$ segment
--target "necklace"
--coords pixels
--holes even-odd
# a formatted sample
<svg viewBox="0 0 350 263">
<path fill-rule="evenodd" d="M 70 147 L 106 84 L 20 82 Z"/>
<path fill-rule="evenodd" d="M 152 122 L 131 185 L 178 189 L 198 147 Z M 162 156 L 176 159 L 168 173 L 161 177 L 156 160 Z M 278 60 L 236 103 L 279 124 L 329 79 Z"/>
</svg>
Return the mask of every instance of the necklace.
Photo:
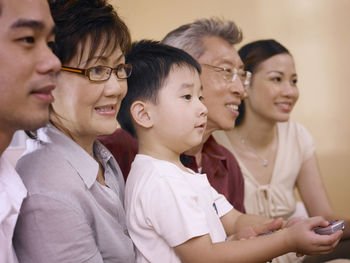
<svg viewBox="0 0 350 263">
<path fill-rule="evenodd" d="M 262 165 L 263 167 L 267 167 L 269 164 L 269 163 L 268 159 L 264 158 L 258 154 L 254 148 L 248 145 L 247 145 L 245 140 L 241 135 L 237 133 L 237 134 L 239 137 L 240 141 L 242 145 L 256 156 L 256 158 L 261 160 L 262 161 Z M 269 151 L 271 149 L 270 147 Z"/>
</svg>

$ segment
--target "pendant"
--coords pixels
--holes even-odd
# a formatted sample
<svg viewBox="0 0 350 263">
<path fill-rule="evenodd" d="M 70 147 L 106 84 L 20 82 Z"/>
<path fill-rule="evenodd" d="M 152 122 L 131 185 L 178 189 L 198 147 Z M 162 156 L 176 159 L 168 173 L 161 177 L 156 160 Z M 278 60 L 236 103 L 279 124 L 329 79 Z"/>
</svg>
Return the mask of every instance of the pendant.
<svg viewBox="0 0 350 263">
<path fill-rule="evenodd" d="M 268 161 L 269 160 L 265 159 L 263 161 L 263 166 L 266 167 L 268 166 Z"/>
</svg>

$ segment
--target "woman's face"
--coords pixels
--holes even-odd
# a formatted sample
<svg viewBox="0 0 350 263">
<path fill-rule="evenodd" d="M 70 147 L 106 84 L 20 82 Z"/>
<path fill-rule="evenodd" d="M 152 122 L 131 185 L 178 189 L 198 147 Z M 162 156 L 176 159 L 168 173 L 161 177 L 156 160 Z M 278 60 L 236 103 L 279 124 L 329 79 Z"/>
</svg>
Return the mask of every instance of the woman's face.
<svg viewBox="0 0 350 263">
<path fill-rule="evenodd" d="M 113 133 L 117 128 L 116 116 L 122 100 L 126 94 L 127 90 L 127 83 L 126 79 L 119 79 L 113 72 L 108 80 L 101 82 L 96 82 L 90 81 L 88 77 L 84 75 L 65 71 L 60 71 L 57 78 L 57 88 L 52 92 L 55 100 L 52 104 L 55 118 L 59 118 L 60 124 L 56 124 L 63 127 L 63 130 L 67 130 L 75 138 L 95 138 L 99 135 Z M 108 56 L 95 56 L 89 59 L 89 47 L 86 43 L 83 53 L 81 61 L 78 55 L 74 57 L 68 64 L 62 66 L 66 66 L 86 69 L 95 66 L 108 66 L 112 68 L 116 68 L 118 64 L 125 63 L 125 58 L 119 47 L 111 53 L 107 52 Z M 96 50 L 95 54 L 100 54 L 99 50 Z M 77 54 L 80 54 L 79 48 Z"/>
<path fill-rule="evenodd" d="M 293 58 L 288 54 L 279 54 L 274 56 L 273 56 L 263 62 L 258 66 L 253 74 L 252 82 L 247 89 L 248 96 L 245 100 L 245 105 L 250 113 L 268 120 L 278 122 L 287 121 L 294 106 L 298 98 L 299 94 L 297 87 L 297 76 Z"/>
</svg>

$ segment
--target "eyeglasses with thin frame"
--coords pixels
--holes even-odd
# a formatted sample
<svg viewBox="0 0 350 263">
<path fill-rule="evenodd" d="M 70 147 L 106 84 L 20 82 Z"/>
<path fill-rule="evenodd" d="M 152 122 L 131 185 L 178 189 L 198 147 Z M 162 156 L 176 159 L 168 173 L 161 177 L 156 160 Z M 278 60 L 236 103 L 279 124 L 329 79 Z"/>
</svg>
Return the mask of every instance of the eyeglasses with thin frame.
<svg viewBox="0 0 350 263">
<path fill-rule="evenodd" d="M 91 81 L 98 82 L 107 81 L 110 77 L 113 71 L 116 74 L 117 78 L 123 80 L 123 79 L 127 79 L 131 74 L 132 70 L 132 65 L 128 64 L 119 64 L 116 68 L 112 68 L 107 66 L 98 66 L 92 67 L 85 69 L 78 68 L 65 66 L 62 66 L 60 70 L 84 75 Z"/>
<path fill-rule="evenodd" d="M 221 73 L 225 81 L 235 81 L 237 77 L 238 76 L 244 86 L 248 86 L 250 84 L 252 73 L 248 71 L 246 71 L 242 69 L 233 68 L 233 69 L 219 67 L 208 64 L 202 64 L 200 65 L 206 66 L 216 71 Z"/>
</svg>

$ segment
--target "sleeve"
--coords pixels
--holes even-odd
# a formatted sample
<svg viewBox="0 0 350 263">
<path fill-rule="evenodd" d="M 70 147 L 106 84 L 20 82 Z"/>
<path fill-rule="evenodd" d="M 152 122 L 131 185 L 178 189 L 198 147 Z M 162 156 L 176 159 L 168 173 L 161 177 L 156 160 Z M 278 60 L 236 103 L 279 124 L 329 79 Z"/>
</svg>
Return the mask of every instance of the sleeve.
<svg viewBox="0 0 350 263">
<path fill-rule="evenodd" d="M 171 247 L 174 247 L 181 244 L 194 237 L 204 235 L 209 233 L 209 229 L 206 220 L 205 214 L 198 204 L 198 197 L 194 191 L 182 180 L 176 179 L 172 180 L 168 180 L 164 178 L 160 178 L 154 186 L 154 190 L 145 192 L 145 196 L 143 204 L 143 210 L 146 216 L 146 220 L 150 222 L 157 233 L 164 238 Z"/>
<path fill-rule="evenodd" d="M 307 161 L 308 159 L 312 157 L 312 156 L 315 152 L 315 147 L 312 135 L 310 133 L 305 127 L 298 123 L 296 123 L 296 131 L 299 144 L 299 146 L 301 149 L 302 154 L 302 158 L 303 162 Z"/>
<path fill-rule="evenodd" d="M 233 207 L 227 200 L 224 195 L 220 194 L 212 187 L 211 187 L 213 198 L 218 212 L 218 216 L 221 217 L 223 216 L 233 209 Z"/>
<path fill-rule="evenodd" d="M 68 204 L 54 199 L 49 196 L 36 194 L 29 197 L 24 201 L 19 218 L 16 226 L 14 238 L 14 245 L 19 262 L 24 263 L 65 263 L 71 262 L 77 263 L 81 262 L 88 263 L 104 263 L 96 245 L 92 228 L 81 214 L 80 214 Z"/>
</svg>

